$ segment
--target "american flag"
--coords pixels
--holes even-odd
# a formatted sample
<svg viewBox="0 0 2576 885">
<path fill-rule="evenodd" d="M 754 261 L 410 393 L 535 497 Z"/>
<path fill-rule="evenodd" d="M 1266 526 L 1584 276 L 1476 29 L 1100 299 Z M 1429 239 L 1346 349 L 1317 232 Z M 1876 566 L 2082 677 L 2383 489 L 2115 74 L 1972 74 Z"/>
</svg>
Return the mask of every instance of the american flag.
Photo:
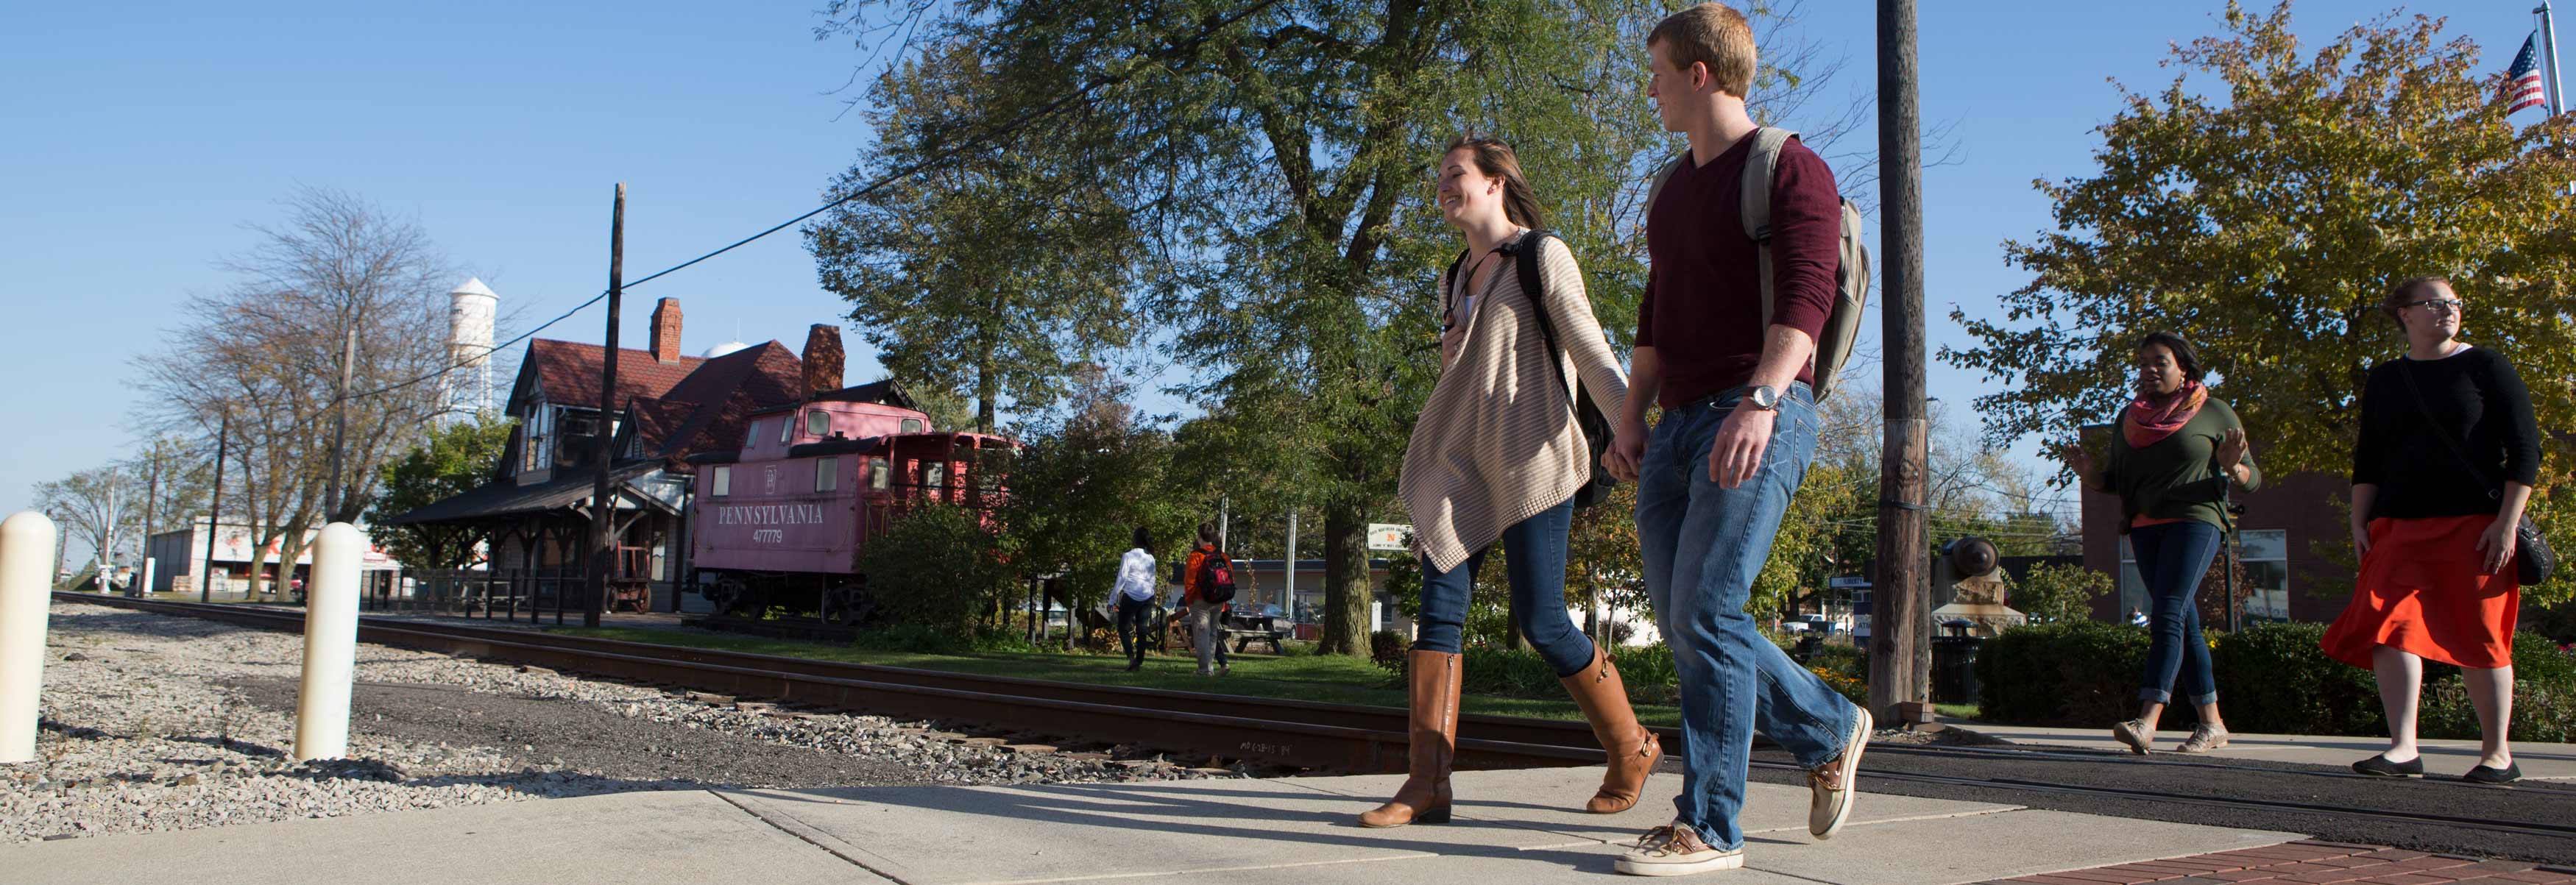
<svg viewBox="0 0 2576 885">
<path fill-rule="evenodd" d="M 2508 81 L 2503 88 L 2504 94 L 2511 103 L 2508 114 L 2532 107 L 2545 106 L 2548 101 L 2541 71 L 2538 62 L 2539 36 L 2536 30 L 2527 40 L 2507 72 Z"/>
</svg>

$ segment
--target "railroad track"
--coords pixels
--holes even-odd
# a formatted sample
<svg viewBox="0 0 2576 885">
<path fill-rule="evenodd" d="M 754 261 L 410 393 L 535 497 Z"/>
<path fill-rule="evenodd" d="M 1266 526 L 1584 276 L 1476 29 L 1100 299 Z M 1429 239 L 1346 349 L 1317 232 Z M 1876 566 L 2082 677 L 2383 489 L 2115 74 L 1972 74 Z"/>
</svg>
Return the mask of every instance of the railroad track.
<svg viewBox="0 0 2576 885">
<path fill-rule="evenodd" d="M 537 665 L 559 670 L 846 710 L 974 723 L 1007 730 L 1035 730 L 1283 765 L 1346 772 L 1402 772 L 1406 761 L 1406 714 L 1403 709 L 1077 683 L 830 661 L 553 634 L 535 631 L 365 616 L 358 625 L 361 641 Z M 2319 803 L 2205 795 L 2015 778 L 1936 774 L 1863 766 L 1862 779 L 1939 787 L 2084 796 L 2189 806 L 2244 809 L 2576 839 L 2576 825 L 2547 821 L 2505 821 L 2395 809 L 2358 808 Z M 1462 714 L 1456 761 L 1460 769 L 1597 766 L 1603 757 L 1584 723 Z M 57 600 L 216 620 L 253 628 L 301 632 L 303 619 L 299 612 L 250 606 L 155 601 L 58 592 Z M 2231 768 L 2293 777 L 2336 774 L 2196 762 L 2105 759 L 2082 753 L 1880 745 L 1871 754 L 1999 759 L 2016 756 L 2102 763 Z M 1676 729 L 1656 729 L 1668 748 L 1668 766 L 1683 745 Z M 1792 764 L 1755 760 L 1755 769 L 1798 773 Z"/>
<path fill-rule="evenodd" d="M 1401 709 L 1065 682 L 807 659 L 453 624 L 363 616 L 358 626 L 360 641 L 524 663 L 566 671 L 845 710 L 984 724 L 998 729 L 1029 729 L 1255 761 L 1266 764 L 1362 773 L 1403 772 L 1406 762 L 1406 713 Z M 1603 757 L 1587 726 L 1577 723 L 1490 716 L 1462 716 L 1462 731 L 1472 727 L 1478 737 L 1459 739 L 1456 764 L 1462 769 L 1598 765 Z M 154 601 L 58 592 L 58 600 L 207 619 L 261 629 L 301 632 L 302 613 L 254 606 Z"/>
</svg>

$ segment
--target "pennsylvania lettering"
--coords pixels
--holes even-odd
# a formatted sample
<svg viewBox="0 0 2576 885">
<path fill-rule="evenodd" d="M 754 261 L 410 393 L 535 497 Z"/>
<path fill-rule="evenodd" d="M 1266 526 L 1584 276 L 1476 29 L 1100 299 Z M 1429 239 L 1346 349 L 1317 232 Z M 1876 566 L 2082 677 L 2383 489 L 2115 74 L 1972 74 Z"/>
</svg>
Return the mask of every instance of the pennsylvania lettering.
<svg viewBox="0 0 2576 885">
<path fill-rule="evenodd" d="M 816 504 L 779 504 L 781 505 L 722 506 L 715 509 L 718 525 L 777 525 L 818 524 L 823 522 L 823 507 Z"/>
</svg>

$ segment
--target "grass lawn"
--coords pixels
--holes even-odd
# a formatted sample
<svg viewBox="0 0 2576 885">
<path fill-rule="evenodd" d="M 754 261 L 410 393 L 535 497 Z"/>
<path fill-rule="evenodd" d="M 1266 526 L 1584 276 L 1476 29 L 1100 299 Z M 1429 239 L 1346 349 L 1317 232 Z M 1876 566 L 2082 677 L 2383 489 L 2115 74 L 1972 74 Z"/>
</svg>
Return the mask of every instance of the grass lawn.
<svg viewBox="0 0 2576 885">
<path fill-rule="evenodd" d="M 1977 704 L 1963 704 L 1937 703 L 1934 708 L 1939 716 L 1973 721 L 1978 718 L 1980 711 Z"/>
<path fill-rule="evenodd" d="M 1041 653 L 990 653 L 945 655 L 865 650 L 847 646 L 754 637 L 718 636 L 686 631 L 642 628 L 562 628 L 551 629 L 564 634 L 663 645 L 705 648 L 793 657 L 1094 684 L 1115 685 L 1402 708 L 1408 702 L 1404 691 L 1391 687 L 1386 673 L 1363 657 L 1232 653 L 1232 674 L 1218 679 L 1195 676 L 1195 657 L 1150 654 L 1142 671 L 1127 672 L 1123 656 Z M 1463 699 L 1465 712 L 1579 721 L 1581 714 L 1568 698 L 1537 699 L 1470 695 Z M 1672 707 L 1639 706 L 1636 713 L 1648 725 L 1677 726 L 1678 710 Z"/>
</svg>

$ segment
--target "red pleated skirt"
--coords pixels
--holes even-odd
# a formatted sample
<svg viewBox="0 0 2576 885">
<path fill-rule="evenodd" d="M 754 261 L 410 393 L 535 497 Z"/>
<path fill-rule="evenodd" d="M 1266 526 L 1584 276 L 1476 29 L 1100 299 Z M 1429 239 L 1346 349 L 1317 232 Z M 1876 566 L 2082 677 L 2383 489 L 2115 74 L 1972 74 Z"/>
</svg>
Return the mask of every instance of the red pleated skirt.
<svg viewBox="0 0 2576 885">
<path fill-rule="evenodd" d="M 2367 525 L 2371 548 L 2362 561 L 2354 596 L 2321 640 L 2321 648 L 2332 658 L 2369 669 L 2376 645 L 2387 645 L 2431 660 L 2468 668 L 2492 669 L 2512 664 L 2511 645 L 2518 617 L 2519 587 L 2515 567 L 2509 562 L 2495 574 L 2485 573 L 2478 543 L 2495 515 L 2410 519 L 2375 519 Z"/>
</svg>

